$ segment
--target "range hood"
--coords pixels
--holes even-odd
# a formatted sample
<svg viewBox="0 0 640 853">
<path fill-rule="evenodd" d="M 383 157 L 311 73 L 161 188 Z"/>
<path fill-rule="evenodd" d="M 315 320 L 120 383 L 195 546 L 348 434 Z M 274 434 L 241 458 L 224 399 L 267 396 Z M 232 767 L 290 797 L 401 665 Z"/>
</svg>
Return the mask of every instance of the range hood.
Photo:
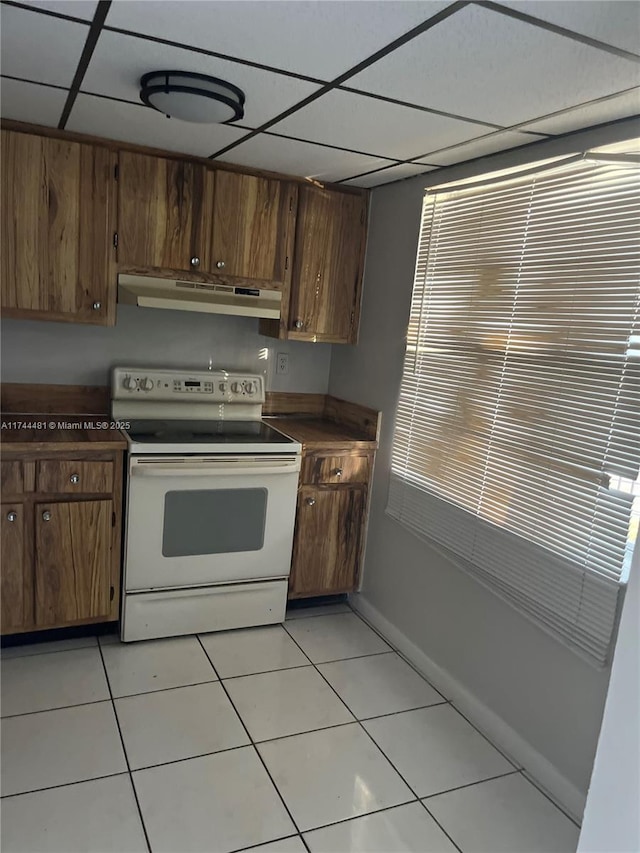
<svg viewBox="0 0 640 853">
<path fill-rule="evenodd" d="M 145 307 L 279 319 L 281 311 L 281 291 L 211 283 L 207 283 L 143 276 L 120 274 L 118 278 L 118 302 Z"/>
</svg>

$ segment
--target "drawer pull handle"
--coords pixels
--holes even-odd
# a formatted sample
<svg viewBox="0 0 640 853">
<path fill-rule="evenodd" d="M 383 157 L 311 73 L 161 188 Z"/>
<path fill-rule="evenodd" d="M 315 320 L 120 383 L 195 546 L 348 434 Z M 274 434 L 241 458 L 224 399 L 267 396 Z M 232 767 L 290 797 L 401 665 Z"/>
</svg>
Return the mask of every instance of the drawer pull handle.
<svg viewBox="0 0 640 853">
<path fill-rule="evenodd" d="M 295 328 L 295 329 L 299 330 L 303 329 L 304 323 L 301 319 L 297 319 L 294 324 Z"/>
<path fill-rule="evenodd" d="M 200 263 L 200 258 L 196 256 L 195 256 L 193 257 L 192 257 L 190 262 L 192 267 L 196 268 L 199 267 Z"/>
<path fill-rule="evenodd" d="M 314 506 L 316 502 L 317 501 L 313 498 L 308 497 L 305 502 L 309 506 Z"/>
<path fill-rule="evenodd" d="M 15 522 L 17 519 L 17 513 L 13 511 L 10 511 L 7 515 L 7 520 L 10 522 Z"/>
<path fill-rule="evenodd" d="M 100 310 L 102 306 L 100 301 L 94 301 L 92 305 L 92 309 L 95 311 L 96 311 Z"/>
<path fill-rule="evenodd" d="M 72 473 L 70 477 L 70 483 L 75 484 L 79 483 L 80 479 L 80 475 L 76 473 Z"/>
<path fill-rule="evenodd" d="M 335 474 L 333 475 L 339 478 L 341 477 L 343 473 L 343 469 L 341 468 L 336 468 L 333 473 Z"/>
<path fill-rule="evenodd" d="M 47 510 L 42 513 L 42 517 L 43 521 L 47 522 L 51 520 L 51 512 Z"/>
<path fill-rule="evenodd" d="M 225 268 L 225 262 L 221 260 L 220 260 L 216 262 L 216 268 L 221 269 Z"/>
</svg>

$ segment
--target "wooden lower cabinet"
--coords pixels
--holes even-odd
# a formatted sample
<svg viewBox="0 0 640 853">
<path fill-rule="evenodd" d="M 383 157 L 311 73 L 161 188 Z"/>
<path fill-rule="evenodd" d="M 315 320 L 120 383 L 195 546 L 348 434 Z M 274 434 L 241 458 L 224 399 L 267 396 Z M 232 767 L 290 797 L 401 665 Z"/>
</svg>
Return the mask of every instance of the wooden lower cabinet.
<svg viewBox="0 0 640 853">
<path fill-rule="evenodd" d="M 23 503 L 2 503 L 1 507 L 2 517 L 0 529 L 2 539 L 1 544 L 1 621 L 3 634 L 27 625 L 32 621 L 32 610 L 30 598 L 30 583 L 25 571 L 25 516 Z"/>
<path fill-rule="evenodd" d="M 367 487 L 362 485 L 354 487 L 331 487 L 302 486 L 299 491 L 295 534 L 289 592 L 289 599 L 341 593 L 354 591 L 357 587 L 366 523 Z"/>
<path fill-rule="evenodd" d="M 106 621 L 109 617 L 111 581 L 111 538 L 113 509 L 111 500 L 91 501 L 82 500 L 73 502 L 40 503 L 35 505 L 35 620 L 39 628 L 100 618 Z"/>
<path fill-rule="evenodd" d="M 92 453 L 48 453 L 43 457 L 34 452 L 3 464 L 2 503 L 1 633 L 9 634 L 117 620 L 119 612 L 119 594 L 121 567 L 121 531 L 123 454 L 119 451 Z M 67 485 L 82 490 L 81 494 L 69 494 Z"/>
</svg>

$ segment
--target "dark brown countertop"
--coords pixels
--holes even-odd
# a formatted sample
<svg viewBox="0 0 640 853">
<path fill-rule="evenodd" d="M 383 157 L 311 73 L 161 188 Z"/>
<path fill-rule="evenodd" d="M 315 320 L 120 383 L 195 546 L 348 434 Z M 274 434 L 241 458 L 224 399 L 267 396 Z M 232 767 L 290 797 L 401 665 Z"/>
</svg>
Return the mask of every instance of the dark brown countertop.
<svg viewBox="0 0 640 853">
<path fill-rule="evenodd" d="M 330 445 L 334 449 L 353 450 L 357 449 L 372 450 L 377 449 L 377 441 L 370 439 L 355 427 L 335 422 L 326 418 L 319 418 L 287 416 L 275 416 L 266 419 L 269 424 L 291 438 L 301 443 L 305 449 L 313 450 Z"/>
<path fill-rule="evenodd" d="M 111 423 L 107 417 L 86 415 L 25 414 L 3 413 L 1 417 L 2 427 L 0 438 L 3 453 L 24 452 L 39 452 L 102 451 L 125 450 L 127 446 L 126 439 L 119 429 L 111 428 Z"/>
</svg>

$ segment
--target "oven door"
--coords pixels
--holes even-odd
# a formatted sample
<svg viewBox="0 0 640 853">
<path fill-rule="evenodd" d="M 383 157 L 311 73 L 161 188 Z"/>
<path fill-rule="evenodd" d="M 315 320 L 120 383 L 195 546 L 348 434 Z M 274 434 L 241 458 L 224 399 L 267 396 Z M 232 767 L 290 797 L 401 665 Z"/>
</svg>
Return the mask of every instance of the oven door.
<svg viewBox="0 0 640 853">
<path fill-rule="evenodd" d="M 128 500 L 125 554 L 125 591 L 168 589 L 288 577 L 290 568 L 300 456 L 290 455 L 173 457 L 149 456 L 131 457 L 129 465 Z"/>
</svg>

